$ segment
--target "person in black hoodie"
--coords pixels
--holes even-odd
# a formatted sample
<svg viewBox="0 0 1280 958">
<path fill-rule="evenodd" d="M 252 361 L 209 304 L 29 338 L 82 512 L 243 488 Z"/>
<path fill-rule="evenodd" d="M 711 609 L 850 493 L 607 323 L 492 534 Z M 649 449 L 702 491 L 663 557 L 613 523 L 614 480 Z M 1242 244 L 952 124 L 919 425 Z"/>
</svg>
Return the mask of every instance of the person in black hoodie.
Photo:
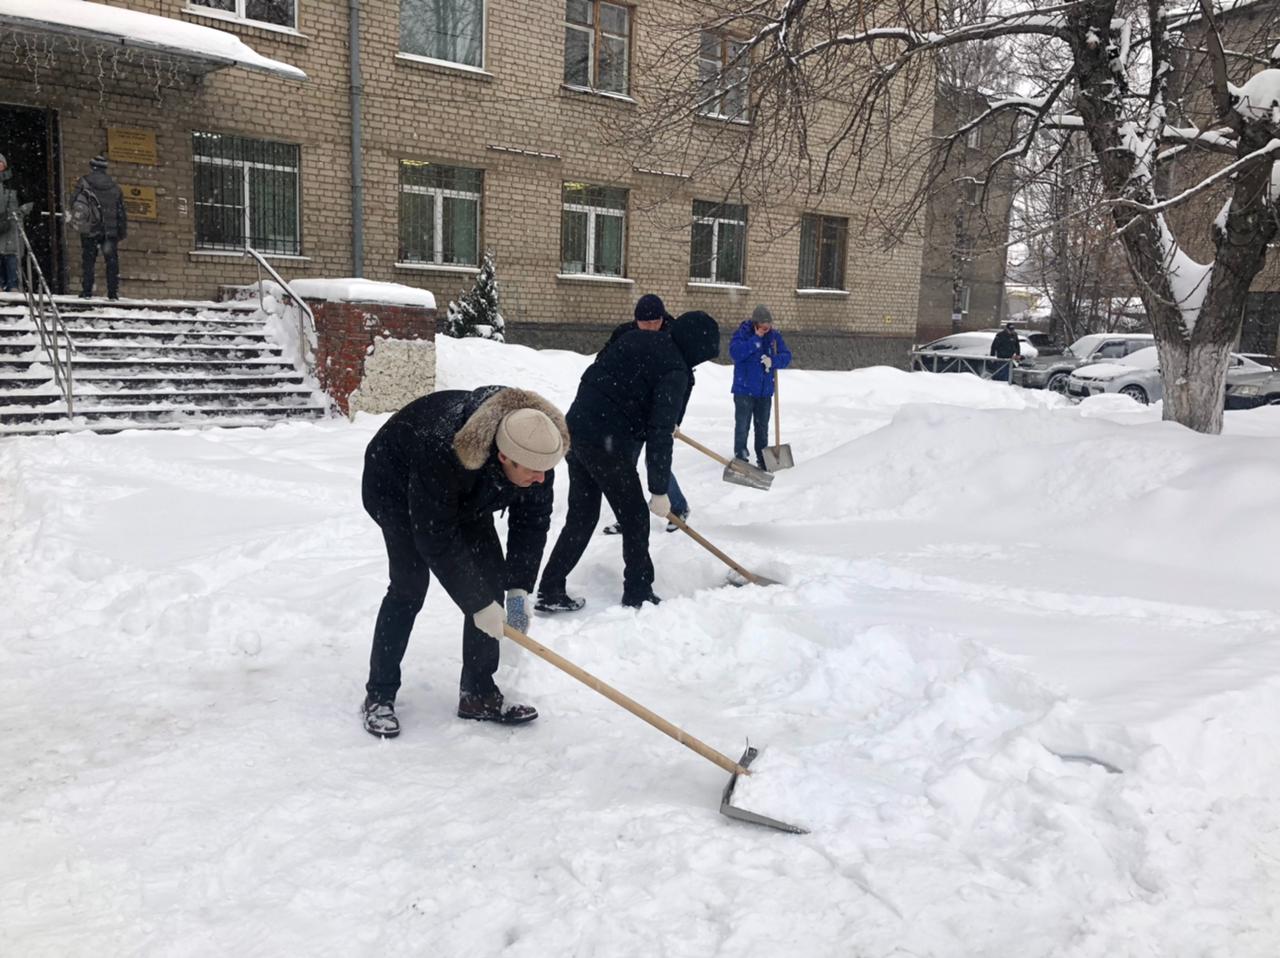
<svg viewBox="0 0 1280 958">
<path fill-rule="evenodd" d="M 536 393 L 504 386 L 487 386 L 471 391 L 440 391 L 415 400 L 390 417 L 367 446 L 362 484 L 362 504 L 383 532 L 389 563 L 389 585 L 375 624 L 364 707 L 364 728 L 376 737 L 394 738 L 401 729 L 393 707 L 401 681 L 400 667 L 417 613 L 422 607 L 432 573 L 465 615 L 458 717 L 520 725 L 537 717 L 536 709 L 523 705 L 506 706 L 493 678 L 499 664 L 499 642 L 505 621 L 524 632 L 528 626 L 527 598 L 535 583 L 547 536 L 553 501 L 553 469 L 569 449 L 569 432 L 562 413 Z M 507 551 L 504 557 L 492 516 L 501 509 L 508 513 Z"/>
<path fill-rule="evenodd" d="M 122 192 L 116 182 L 107 172 L 108 162 L 105 156 L 99 154 L 90 161 L 91 172 L 78 180 L 72 195 L 72 203 L 77 193 L 87 191 L 99 212 L 99 220 L 92 232 L 81 234 L 82 260 L 82 285 L 81 298 L 92 298 L 97 255 L 101 248 L 105 264 L 108 299 L 114 300 L 119 298 L 119 271 L 118 244 L 126 238 L 128 223 Z"/>
<path fill-rule="evenodd" d="M 622 528 L 624 567 L 622 604 L 633 608 L 660 601 L 652 589 L 654 571 L 648 548 L 649 528 L 648 511 L 665 519 L 672 512 L 668 495 L 674 430 L 683 416 L 693 384 L 693 367 L 719 354 L 719 328 L 715 320 L 704 312 L 689 312 L 670 323 L 668 336 L 640 330 L 623 333 L 613 345 L 602 351 L 584 374 L 566 419 L 575 443 L 567 458 L 570 482 L 567 519 L 543 571 L 536 608 L 546 612 L 576 611 L 585 601 L 567 595 L 567 576 L 578 563 L 598 521 L 602 494 L 612 507 Z M 646 509 L 642 487 L 634 466 L 641 443 L 645 445 L 646 475 L 650 498 Z"/>
<path fill-rule="evenodd" d="M 666 311 L 663 301 L 655 294 L 647 293 L 638 300 L 634 308 L 632 321 L 620 324 L 614 329 L 602 350 L 606 350 L 626 333 L 638 329 L 650 332 L 669 332 L 670 323 L 675 319 Z M 690 513 L 690 508 L 673 471 L 670 477 L 668 492 L 674 514 L 685 520 Z M 616 521 L 603 529 L 605 535 L 617 535 L 621 533 L 621 524 Z M 677 527 L 673 522 L 667 525 L 667 532 L 674 532 Z M 634 449 L 638 460 L 641 448 L 638 444 Z"/>
</svg>

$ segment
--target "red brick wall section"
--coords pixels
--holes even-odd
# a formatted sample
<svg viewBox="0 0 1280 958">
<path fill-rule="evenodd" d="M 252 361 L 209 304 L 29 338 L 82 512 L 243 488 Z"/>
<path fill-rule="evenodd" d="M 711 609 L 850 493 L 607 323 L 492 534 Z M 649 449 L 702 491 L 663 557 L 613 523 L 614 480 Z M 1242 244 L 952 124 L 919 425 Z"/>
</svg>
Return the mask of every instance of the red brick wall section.
<svg viewBox="0 0 1280 958">
<path fill-rule="evenodd" d="M 317 375 L 321 386 L 345 414 L 349 414 L 348 397 L 362 383 L 366 358 L 377 338 L 434 341 L 436 330 L 436 312 L 434 308 L 373 303 L 309 301 L 316 320 L 317 336 Z"/>
</svg>

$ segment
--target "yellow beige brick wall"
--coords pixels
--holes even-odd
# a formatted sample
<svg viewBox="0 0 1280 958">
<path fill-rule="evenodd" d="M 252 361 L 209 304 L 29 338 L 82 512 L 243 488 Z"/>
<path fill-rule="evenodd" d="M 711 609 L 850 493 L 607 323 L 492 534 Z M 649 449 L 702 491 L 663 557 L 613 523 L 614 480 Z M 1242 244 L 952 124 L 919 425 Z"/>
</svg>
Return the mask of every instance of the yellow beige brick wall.
<svg viewBox="0 0 1280 958">
<path fill-rule="evenodd" d="M 636 169 L 620 150 L 604 145 L 598 120 L 605 115 L 624 118 L 641 107 L 632 101 L 574 91 L 563 86 L 564 1 L 488 2 L 484 70 L 468 71 L 399 56 L 399 0 L 363 0 L 361 13 L 363 85 L 364 276 L 432 289 L 443 307 L 472 281 L 473 272 L 398 265 L 398 170 L 401 159 L 422 159 L 483 170 L 481 246 L 493 250 L 511 340 L 594 350 L 610 327 L 630 317 L 633 304 L 643 292 L 659 292 L 672 312 L 703 308 L 731 327 L 758 302 L 767 302 L 797 348 L 797 361 L 809 367 L 904 361 L 916 324 L 921 266 L 919 240 L 884 253 L 882 236 L 851 230 L 844 292 L 815 294 L 797 292 L 800 207 L 773 206 L 767 224 L 749 216 L 745 288 L 713 289 L 688 282 L 692 200 L 722 198 L 722 185 Z M 134 62 L 100 79 L 97 64 L 59 55 L 57 67 L 37 78 L 0 48 L 0 101 L 57 110 L 67 188 L 105 146 L 108 125 L 155 130 L 160 166 L 113 163 L 111 172 L 122 183 L 156 188 L 157 220 L 135 223 L 121 251 L 123 295 L 211 297 L 223 286 L 251 282 L 257 271 L 241 257 L 195 250 L 191 133 L 200 130 L 296 143 L 301 147 L 301 258 L 272 257 L 284 277 L 352 275 L 350 111 L 347 3 L 298 0 L 297 31 L 275 30 L 200 14 L 180 0 L 131 0 L 121 6 L 230 31 L 260 53 L 306 70 L 305 84 L 234 68 L 199 77 L 140 71 Z M 628 189 L 625 280 L 566 279 L 560 275 L 561 185 L 570 180 Z M 854 219 L 879 205 L 886 209 L 914 184 L 905 177 L 896 190 L 830 193 L 806 210 Z M 912 103 L 895 122 L 911 130 L 929 129 L 932 103 Z M 642 0 L 634 6 L 635 44 L 644 44 L 646 17 L 657 15 L 663 0 Z M 72 255 L 69 280 L 79 275 Z"/>
</svg>

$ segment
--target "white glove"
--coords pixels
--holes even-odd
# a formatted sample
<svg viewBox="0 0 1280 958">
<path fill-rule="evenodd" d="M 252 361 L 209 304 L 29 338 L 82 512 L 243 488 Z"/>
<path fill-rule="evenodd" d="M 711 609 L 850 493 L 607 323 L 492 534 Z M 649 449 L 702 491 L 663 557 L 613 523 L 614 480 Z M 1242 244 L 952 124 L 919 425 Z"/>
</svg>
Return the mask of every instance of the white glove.
<svg viewBox="0 0 1280 958">
<path fill-rule="evenodd" d="M 528 591 L 519 589 L 507 590 L 506 597 L 506 622 L 515 629 L 524 633 L 528 632 L 530 620 L 530 607 L 528 601 Z"/>
<path fill-rule="evenodd" d="M 671 511 L 669 496 L 665 494 L 655 494 L 650 497 L 648 506 L 650 511 L 659 517 L 664 519 L 668 517 Z"/>
<path fill-rule="evenodd" d="M 761 355 L 761 363 L 765 371 L 770 371 L 773 363 L 772 358 L 767 354 Z"/>
<path fill-rule="evenodd" d="M 504 637 L 503 627 L 505 623 L 504 609 L 495 602 L 491 602 L 490 604 L 474 614 L 473 619 L 477 628 L 496 639 L 500 639 Z"/>
</svg>

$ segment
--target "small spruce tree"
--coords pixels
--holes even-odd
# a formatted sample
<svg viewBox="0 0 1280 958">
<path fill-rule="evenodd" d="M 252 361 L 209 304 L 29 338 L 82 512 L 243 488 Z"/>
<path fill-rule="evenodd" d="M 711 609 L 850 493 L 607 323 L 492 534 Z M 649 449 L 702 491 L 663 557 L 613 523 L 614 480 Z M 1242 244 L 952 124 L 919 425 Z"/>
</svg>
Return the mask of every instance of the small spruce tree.
<svg viewBox="0 0 1280 958">
<path fill-rule="evenodd" d="M 449 303 L 444 333 L 455 338 L 478 337 L 504 342 L 504 331 L 505 323 L 499 308 L 499 294 L 492 251 L 485 250 L 481 266 L 472 289 L 462 294 L 458 300 Z"/>
</svg>

